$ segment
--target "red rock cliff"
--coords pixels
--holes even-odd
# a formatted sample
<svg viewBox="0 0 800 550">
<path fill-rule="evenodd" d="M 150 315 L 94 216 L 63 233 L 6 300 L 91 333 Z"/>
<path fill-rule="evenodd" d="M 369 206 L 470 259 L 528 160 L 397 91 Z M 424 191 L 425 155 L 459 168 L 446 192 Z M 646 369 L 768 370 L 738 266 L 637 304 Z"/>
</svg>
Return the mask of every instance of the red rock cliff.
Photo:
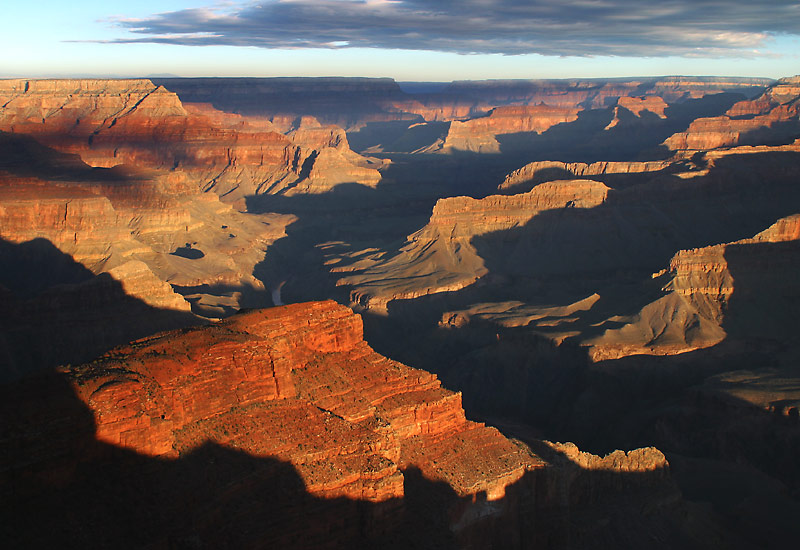
<svg viewBox="0 0 800 550">
<path fill-rule="evenodd" d="M 93 410 L 99 440 L 153 456 L 178 456 L 209 440 L 254 454 L 277 457 L 295 465 L 311 494 L 329 497 L 340 496 L 377 501 L 403 496 L 402 470 L 415 465 L 427 478 L 444 480 L 461 496 L 486 491 L 492 499 L 502 497 L 505 488 L 538 462 L 501 436 L 497 431 L 466 420 L 459 395 L 443 389 L 435 376 L 389 360 L 373 352 L 362 338 L 361 318 L 333 302 L 300 304 L 242 314 L 211 327 L 147 338 L 90 364 L 68 370 L 77 394 Z M 483 468 L 482 476 L 461 458 L 457 449 L 469 447 Z"/>
<path fill-rule="evenodd" d="M 175 94 L 146 80 L 0 80 L 0 97 L 4 106 L 0 110 L 0 130 L 31 135 L 44 144 L 63 151 L 79 154 L 84 161 L 93 166 L 114 166 L 122 163 L 188 172 L 204 190 L 214 189 L 218 194 L 234 198 L 253 193 L 302 192 L 322 192 L 341 182 L 361 182 L 373 186 L 381 178 L 368 160 L 352 153 L 335 166 L 317 167 L 317 174 L 324 170 L 326 178 L 315 178 L 308 175 L 320 151 L 301 147 L 273 128 L 268 122 L 219 112 L 207 105 L 185 107 Z M 295 186 L 303 180 L 303 187 Z"/>
</svg>

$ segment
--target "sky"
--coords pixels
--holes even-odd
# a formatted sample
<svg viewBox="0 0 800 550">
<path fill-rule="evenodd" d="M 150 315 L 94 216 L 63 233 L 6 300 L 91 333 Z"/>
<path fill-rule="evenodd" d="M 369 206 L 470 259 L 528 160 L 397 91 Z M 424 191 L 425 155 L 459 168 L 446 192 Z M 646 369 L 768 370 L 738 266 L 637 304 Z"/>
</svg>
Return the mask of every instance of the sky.
<svg viewBox="0 0 800 550">
<path fill-rule="evenodd" d="M 781 77 L 800 74 L 800 1 L 769 0 L 271 0 L 247 1 L 188 0 L 3 0 L 4 25 L 0 34 L 0 77 L 28 77 L 265 76 L 347 76 L 390 77 L 400 81 L 435 81 L 494 79 L 574 78 L 684 75 Z"/>
</svg>

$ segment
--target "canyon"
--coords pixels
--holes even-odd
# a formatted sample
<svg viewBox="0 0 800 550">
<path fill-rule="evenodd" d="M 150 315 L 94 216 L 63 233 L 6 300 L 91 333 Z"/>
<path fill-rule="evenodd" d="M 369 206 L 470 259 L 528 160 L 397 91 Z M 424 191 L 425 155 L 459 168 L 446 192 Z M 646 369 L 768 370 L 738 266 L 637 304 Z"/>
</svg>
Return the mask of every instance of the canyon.
<svg viewBox="0 0 800 550">
<path fill-rule="evenodd" d="M 261 78 L 0 80 L 0 341 L 3 537 L 17 546 L 59 545 L 148 547 L 431 548 L 781 547 L 797 540 L 800 481 L 794 458 L 800 449 L 797 313 L 800 228 L 799 79 L 663 78 L 410 83 L 360 78 Z"/>
</svg>

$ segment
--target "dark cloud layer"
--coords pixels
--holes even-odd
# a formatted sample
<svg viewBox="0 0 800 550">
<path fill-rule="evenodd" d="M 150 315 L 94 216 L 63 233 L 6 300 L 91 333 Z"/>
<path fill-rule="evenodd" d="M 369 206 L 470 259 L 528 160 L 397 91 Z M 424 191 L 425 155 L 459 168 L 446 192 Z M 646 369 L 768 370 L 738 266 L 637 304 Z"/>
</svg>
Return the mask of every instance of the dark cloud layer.
<svg viewBox="0 0 800 550">
<path fill-rule="evenodd" d="M 779 0 L 763 1 L 751 0 L 472 0 L 264 0 L 258 3 L 235 4 L 224 10 L 202 8 L 182 10 L 119 23 L 138 36 L 116 42 L 150 42 L 189 45 L 227 45 L 272 48 L 329 48 L 362 47 L 472 53 L 570 55 L 662 56 L 666 55 L 703 56 L 740 55 L 755 52 L 772 34 L 800 34 L 800 2 Z"/>
</svg>

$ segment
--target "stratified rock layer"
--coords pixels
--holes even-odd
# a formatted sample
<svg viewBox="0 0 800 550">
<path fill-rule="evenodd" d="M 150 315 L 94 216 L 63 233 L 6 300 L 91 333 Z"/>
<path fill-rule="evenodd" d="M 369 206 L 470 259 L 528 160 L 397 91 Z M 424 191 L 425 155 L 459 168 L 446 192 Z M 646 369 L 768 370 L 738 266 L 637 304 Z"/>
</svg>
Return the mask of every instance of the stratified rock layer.
<svg viewBox="0 0 800 550">
<path fill-rule="evenodd" d="M 296 145 L 265 119 L 250 119 L 218 111 L 207 104 L 184 106 L 175 94 L 147 80 L 0 80 L 0 130 L 30 135 L 45 145 L 70 153 L 77 153 L 89 165 L 109 167 L 124 163 L 144 167 L 184 171 L 200 186 L 232 199 L 255 193 L 272 193 L 323 192 L 342 182 L 358 183 L 373 186 L 381 179 L 372 162 L 349 151 L 345 142 L 337 145 L 338 154 Z M 320 156 L 337 158 L 316 166 L 315 159 Z"/>
<path fill-rule="evenodd" d="M 588 164 L 578 162 L 570 163 L 555 161 L 536 161 L 528 164 L 512 172 L 505 177 L 503 182 L 498 186 L 498 190 L 517 193 L 527 191 L 526 187 L 532 187 L 538 183 L 549 180 L 564 179 L 568 177 L 586 177 L 610 174 L 645 174 L 660 171 L 671 166 L 674 161 L 668 160 L 662 161 L 601 161 Z"/>
<path fill-rule="evenodd" d="M 800 136 L 800 123 L 797 118 L 800 113 L 800 77 L 782 78 L 756 99 L 736 103 L 723 116 L 698 119 L 691 123 L 686 131 L 673 135 L 663 143 L 672 150 L 705 150 L 740 145 L 789 143 Z"/>
<path fill-rule="evenodd" d="M 466 197 L 451 197 L 437 201 L 428 224 L 419 231 L 409 236 L 405 245 L 398 254 L 388 259 L 349 266 L 346 271 L 356 271 L 356 274 L 342 277 L 337 284 L 357 287 L 351 294 L 352 302 L 364 307 L 384 310 L 390 301 L 461 289 L 488 273 L 472 242 L 475 236 L 512 229 L 527 222 L 542 212 L 574 208 L 579 209 L 593 208 L 604 203 L 609 190 L 604 184 L 590 180 L 559 180 L 540 184 L 527 193 L 510 196 L 493 195 L 479 200 Z M 333 271 L 345 271 L 335 267 Z"/>
<path fill-rule="evenodd" d="M 443 389 L 435 376 L 380 357 L 363 341 L 360 317 L 332 301 L 288 306 L 242 314 L 211 327 L 150 338 L 114 352 L 105 359 L 67 371 L 76 384 L 76 392 L 94 412 L 99 440 L 153 456 L 177 456 L 208 440 L 259 455 L 269 455 L 294 464 L 312 494 L 329 497 L 345 496 L 378 502 L 403 495 L 400 469 L 415 465 L 430 479 L 443 479 L 461 495 L 486 491 L 492 499 L 502 497 L 505 486 L 519 479 L 536 461 L 502 437 L 497 431 L 466 420 L 458 395 Z M 450 449 L 466 445 L 485 460 L 483 477 L 466 467 Z"/>
<path fill-rule="evenodd" d="M 540 133 L 557 124 L 574 121 L 577 117 L 579 109 L 575 108 L 555 107 L 547 105 L 538 105 L 534 106 L 508 106 L 495 108 L 485 117 L 481 117 L 462 122 L 456 121 L 452 122 L 443 145 L 444 151 L 467 151 L 477 153 L 498 153 L 502 150 L 500 143 L 497 139 L 497 135 L 527 133 Z"/>
<path fill-rule="evenodd" d="M 646 306 L 633 317 L 614 319 L 625 323 L 621 328 L 607 330 L 602 336 L 589 340 L 590 355 L 595 361 L 637 354 L 667 355 L 709 347 L 719 343 L 730 333 L 738 338 L 792 338 L 790 317 L 797 304 L 792 276 L 800 264 L 800 214 L 781 219 L 754 237 L 730 243 L 680 251 L 671 259 L 668 271 L 670 279 L 663 289 L 668 293 Z"/>
<path fill-rule="evenodd" d="M 443 389 L 435 376 L 377 355 L 363 340 L 361 318 L 334 302 L 315 302 L 244 313 L 212 326 L 161 334 L 131 343 L 85 365 L 61 368 L 60 375 L 6 388 L 0 411 L 8 429 L 1 433 L 7 458 L 0 469 L 3 510 L 3 536 L 17 544 L 42 544 L 63 536 L 86 547 L 101 547 L 122 536 L 121 546 L 161 546 L 176 540 L 201 540 L 203 545 L 261 548 L 278 544 L 287 548 L 408 547 L 422 542 L 458 548 L 544 548 L 571 539 L 567 510 L 580 511 L 614 497 L 627 506 L 630 489 L 670 493 L 671 497 L 655 506 L 672 515 L 679 503 L 663 455 L 654 449 L 613 453 L 605 458 L 579 452 L 574 445 L 549 444 L 548 462 L 538 457 L 524 444 L 504 438 L 496 429 L 466 420 L 459 395 Z M 47 530 L 24 530 L 33 508 L 49 526 Z M 35 406 L 29 399 L 37 386 L 46 402 Z M 150 512 L 155 515 L 145 531 L 138 522 Z M 61 501 L 71 505 L 55 513 Z M 75 514 L 84 515 L 86 531 Z"/>
</svg>

